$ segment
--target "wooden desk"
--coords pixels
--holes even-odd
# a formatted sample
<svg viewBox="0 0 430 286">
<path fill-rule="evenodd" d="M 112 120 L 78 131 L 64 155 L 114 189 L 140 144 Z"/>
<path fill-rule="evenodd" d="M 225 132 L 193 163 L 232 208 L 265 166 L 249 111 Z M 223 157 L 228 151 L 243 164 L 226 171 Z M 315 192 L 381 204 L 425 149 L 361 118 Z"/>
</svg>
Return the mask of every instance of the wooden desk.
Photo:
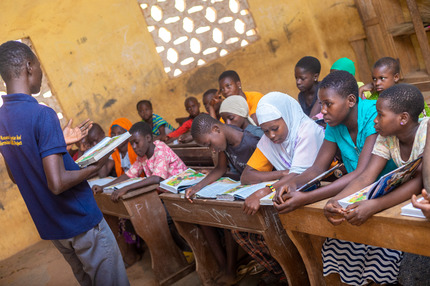
<svg viewBox="0 0 430 286">
<path fill-rule="evenodd" d="M 150 251 L 152 262 L 152 268 L 156 277 L 161 285 L 169 285 L 185 276 L 194 270 L 194 264 L 188 264 L 183 254 L 171 237 L 167 222 L 165 210 L 156 191 L 157 185 L 153 185 L 130 192 L 123 196 L 122 200 L 116 203 L 110 199 L 110 195 L 102 193 L 95 195 L 95 199 L 105 218 L 115 235 L 118 233 L 118 218 L 126 218 L 131 220 L 136 232 L 146 243 Z"/>
<path fill-rule="evenodd" d="M 279 263 L 282 267 L 287 277 L 289 285 L 308 285 L 309 283 L 305 267 L 297 249 L 288 237 L 281 224 L 277 214 L 273 207 L 263 206 L 256 215 L 252 216 L 245 215 L 242 210 L 243 206 L 243 202 L 228 202 L 212 200 L 202 200 L 196 199 L 193 204 L 175 194 L 161 194 L 160 197 L 164 202 L 181 235 L 187 240 L 193 251 L 196 261 L 196 269 L 203 285 L 216 285 L 215 279 L 219 273 L 219 268 L 216 261 L 204 236 L 197 224 L 237 230 L 242 231 L 256 233 L 263 235 L 272 255 Z"/>
<path fill-rule="evenodd" d="M 424 219 L 409 217 L 400 215 L 400 208 L 411 201 L 408 201 L 381 212 L 375 215 L 362 225 L 358 227 L 345 222 L 338 226 L 335 226 L 328 222 L 323 212 L 327 199 L 319 202 L 303 207 L 287 214 L 279 214 L 280 219 L 289 236 L 296 246 L 300 253 L 306 266 L 311 285 L 335 285 L 324 280 L 322 273 L 321 247 L 326 237 L 334 238 L 408 252 L 428 256 L 430 256 L 430 247 L 428 247 L 428 240 L 430 236 L 430 222 Z"/>
<path fill-rule="evenodd" d="M 189 143 L 169 144 L 168 146 L 179 156 L 186 166 L 194 169 L 204 167 L 214 167 L 214 160 L 213 155 L 211 151 L 208 147 L 204 147 L 197 145 L 194 141 Z"/>
</svg>

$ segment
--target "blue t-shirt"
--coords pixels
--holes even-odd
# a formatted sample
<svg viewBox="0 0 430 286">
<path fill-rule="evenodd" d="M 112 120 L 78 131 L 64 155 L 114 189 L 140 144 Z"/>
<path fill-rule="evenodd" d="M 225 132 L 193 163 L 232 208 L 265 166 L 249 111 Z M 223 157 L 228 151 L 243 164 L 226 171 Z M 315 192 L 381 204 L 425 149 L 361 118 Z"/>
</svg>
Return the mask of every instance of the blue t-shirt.
<svg viewBox="0 0 430 286">
<path fill-rule="evenodd" d="M 50 108 L 39 104 L 32 96 L 24 94 L 12 94 L 2 96 L 4 102 L 0 110 L 0 151 L 9 167 L 35 224 L 42 239 L 53 240 L 70 238 L 87 231 L 99 223 L 102 218 L 102 214 L 97 205 L 90 187 L 86 181 L 80 183 L 58 195 L 53 194 L 49 189 L 43 167 L 42 158 L 55 154 L 62 154 L 65 168 L 67 170 L 79 170 L 78 166 L 67 152 L 63 134 L 56 112 Z"/>
<path fill-rule="evenodd" d="M 336 143 L 340 150 L 343 162 L 348 173 L 350 173 L 357 168 L 358 160 L 367 138 L 369 136 L 377 133 L 374 127 L 374 123 L 373 121 L 377 115 L 376 106 L 376 100 L 361 100 L 359 97 L 357 105 L 358 110 L 357 119 L 358 129 L 356 143 L 355 145 L 346 126 L 342 124 L 332 127 L 327 125 L 325 133 L 325 140 Z M 380 175 L 382 175 L 396 168 L 395 164 L 390 160 Z"/>
</svg>

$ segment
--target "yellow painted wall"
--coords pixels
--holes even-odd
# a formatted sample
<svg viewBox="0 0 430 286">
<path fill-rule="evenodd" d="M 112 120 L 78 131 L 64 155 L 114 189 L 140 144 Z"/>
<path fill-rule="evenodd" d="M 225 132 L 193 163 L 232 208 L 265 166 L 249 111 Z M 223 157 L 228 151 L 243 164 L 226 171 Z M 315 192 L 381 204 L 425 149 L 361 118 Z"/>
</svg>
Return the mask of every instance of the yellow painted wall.
<svg viewBox="0 0 430 286">
<path fill-rule="evenodd" d="M 112 120 L 118 117 L 127 117 L 133 121 L 139 120 L 134 106 L 139 99 L 150 99 L 153 103 L 155 112 L 173 123 L 176 117 L 187 116 L 182 104 L 185 97 L 193 95 L 201 99 L 201 93 L 210 88 L 217 88 L 217 77 L 225 69 L 234 69 L 240 74 L 244 89 L 263 92 L 282 91 L 296 97 L 298 91 L 295 85 L 293 69 L 296 63 L 302 56 L 311 55 L 320 59 L 322 66 L 321 78 L 328 73 L 331 64 L 338 58 L 348 56 L 355 61 L 355 56 L 348 42 L 349 37 L 364 32 L 353 0 L 316 0 L 296 1 L 274 0 L 248 0 L 260 37 L 258 41 L 234 53 L 174 79 L 169 79 L 165 73 L 151 36 L 146 27 L 145 21 L 136 0 L 1 0 L 0 5 L 0 16 L 2 23 L 0 42 L 29 36 L 51 84 L 52 91 L 58 98 L 66 117 L 79 121 L 89 117 L 107 129 Z M 5 169 L 1 166 L 0 177 L 3 181 L 0 193 L 0 224 L 2 228 L 0 239 L 0 261 L 40 239 L 34 227 L 17 189 L 9 183 Z"/>
</svg>

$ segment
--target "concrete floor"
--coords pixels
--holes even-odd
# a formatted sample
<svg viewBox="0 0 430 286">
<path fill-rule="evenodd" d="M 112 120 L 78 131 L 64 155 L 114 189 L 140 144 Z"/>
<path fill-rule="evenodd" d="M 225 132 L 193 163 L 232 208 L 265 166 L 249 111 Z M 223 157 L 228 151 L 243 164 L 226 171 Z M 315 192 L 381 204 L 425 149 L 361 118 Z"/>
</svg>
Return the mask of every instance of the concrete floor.
<svg viewBox="0 0 430 286">
<path fill-rule="evenodd" d="M 40 241 L 34 245 L 5 260 L 0 261 L 0 285 L 21 286 L 55 286 L 59 285 L 64 286 L 79 286 L 73 275 L 70 267 L 58 251 L 50 241 Z M 142 260 L 127 269 L 127 273 L 132 286 L 143 285 L 148 286 L 157 285 L 151 266 L 149 251 L 146 251 Z M 195 271 L 174 284 L 176 286 L 188 286 L 201 285 L 200 281 Z M 239 285 L 253 286 L 258 284 L 259 276 L 247 276 Z"/>
</svg>

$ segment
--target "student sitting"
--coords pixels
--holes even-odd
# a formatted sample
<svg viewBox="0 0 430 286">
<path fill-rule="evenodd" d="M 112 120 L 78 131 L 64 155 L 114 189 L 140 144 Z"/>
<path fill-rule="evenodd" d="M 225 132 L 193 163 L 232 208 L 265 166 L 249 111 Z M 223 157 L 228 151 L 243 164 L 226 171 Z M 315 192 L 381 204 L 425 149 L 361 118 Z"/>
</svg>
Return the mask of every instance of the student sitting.
<svg viewBox="0 0 430 286">
<path fill-rule="evenodd" d="M 222 102 L 222 100 L 219 96 L 218 94 L 218 90 L 214 89 L 209 89 L 204 93 L 202 98 L 203 102 L 203 104 L 208 114 L 212 117 L 218 120 L 221 118 L 219 114 L 219 109 Z"/>
<path fill-rule="evenodd" d="M 223 96 L 226 98 L 233 95 L 239 95 L 246 99 L 249 108 L 249 112 L 250 116 L 258 126 L 258 122 L 255 112 L 256 114 L 257 105 L 259 101 L 263 96 L 263 94 L 258 92 L 244 92 L 242 89 L 242 85 L 239 76 L 236 72 L 232 70 L 228 70 L 223 72 L 219 77 L 218 81 L 219 83 L 219 89 Z"/>
<path fill-rule="evenodd" d="M 423 213 L 427 219 L 430 219 L 430 194 L 429 196 L 430 188 L 430 174 L 429 176 L 430 168 L 430 136 L 426 136 L 426 142 L 423 155 L 423 161 L 422 166 L 424 190 L 423 188 L 422 193 L 423 200 L 419 202 L 415 194 L 411 198 L 413 206 L 422 210 Z M 429 123 L 427 129 L 427 134 L 429 134 L 430 127 Z"/>
<path fill-rule="evenodd" d="M 284 177 L 295 177 L 304 171 L 313 164 L 323 140 L 324 134 L 323 129 L 312 120 L 304 114 L 298 102 L 286 94 L 275 92 L 271 92 L 263 97 L 258 104 L 257 116 L 264 135 L 258 143 L 256 150 L 250 159 L 241 177 L 241 184 L 250 184 L 280 179 Z M 244 232 L 232 231 L 232 235 L 243 249 L 270 272 L 280 279 L 285 279 L 281 266 L 271 255 L 262 235 Z M 257 191 L 246 199 L 244 205 L 244 212 L 249 215 L 255 214 L 260 206 L 260 199 L 281 186 L 277 183 Z"/>
<path fill-rule="evenodd" d="M 261 99 L 257 109 L 257 115 L 260 122 L 260 126 L 265 134 L 258 143 L 256 150 L 248 162 L 246 167 L 241 176 L 241 182 L 244 184 L 253 184 L 268 181 L 278 180 L 286 176 L 289 178 L 295 177 L 303 172 L 313 164 L 317 155 L 324 138 L 324 131 L 312 120 L 304 114 L 298 102 L 288 95 L 278 92 L 271 92 Z M 244 206 L 244 212 L 250 215 L 255 214 L 258 210 L 260 205 L 258 200 L 273 191 L 268 187 L 256 192 L 246 199 Z M 274 184 L 275 189 L 282 187 L 279 182 Z"/>
<path fill-rule="evenodd" d="M 424 100 L 422 94 L 416 87 L 406 84 L 400 84 L 389 88 L 380 94 L 376 106 L 378 114 L 374 122 L 379 135 L 373 148 L 372 155 L 366 167 L 366 171 L 361 173 L 358 177 L 345 187 L 343 191 L 328 201 L 324 209 L 327 219 L 336 226 L 346 220 L 353 225 L 359 226 L 368 220 L 373 214 L 398 204 L 410 198 L 412 194 L 417 194 L 422 188 L 422 182 L 421 165 L 417 170 L 413 178 L 400 186 L 393 191 L 381 197 L 362 201 L 352 204 L 345 209 L 341 208 L 337 201 L 342 198 L 354 193 L 371 184 L 375 181 L 390 159 L 399 167 L 416 159 L 421 155 L 424 149 L 426 139 L 428 118 L 423 119 L 420 124 L 417 119 L 424 107 Z M 367 281 L 371 280 L 377 283 L 397 283 L 397 275 L 402 257 L 402 252 L 333 239 L 327 239 L 323 246 L 324 275 L 339 272 L 343 283 L 355 283 L 360 286 Z M 360 270 L 356 271 L 348 268 L 352 259 L 356 265 L 359 260 Z M 339 248 L 343 249 L 342 254 L 338 252 Z M 354 250 L 349 252 L 351 246 Z"/>
<path fill-rule="evenodd" d="M 155 137 L 156 135 L 155 140 L 167 140 L 167 135 L 175 129 L 168 123 L 159 115 L 153 113 L 152 103 L 148 100 L 142 100 L 137 103 L 137 110 L 139 115 L 143 121 L 149 124 L 152 129 L 152 133 Z"/>
<path fill-rule="evenodd" d="M 87 135 L 87 140 L 86 140 L 89 147 L 93 147 L 94 146 L 104 139 L 106 137 L 105 133 L 103 129 L 99 124 L 95 123 L 93 123 L 93 124 Z"/>
<path fill-rule="evenodd" d="M 290 180 L 280 180 L 282 187 L 277 189 L 274 207 L 281 213 L 290 212 L 302 206 L 336 195 L 364 170 L 370 158 L 372 149 L 377 136 L 373 121 L 377 114 L 375 101 L 363 101 L 358 96 L 358 88 L 356 80 L 348 71 L 333 71 L 323 79 L 320 85 L 318 94 L 322 107 L 321 111 L 327 124 L 324 141 L 313 165 L 301 174 Z M 309 192 L 296 192 L 295 190 L 328 169 L 336 154 L 338 148 L 348 174 L 328 185 Z M 395 165 L 389 165 L 383 173 L 394 169 Z"/>
<path fill-rule="evenodd" d="M 240 96 L 234 95 L 230 96 L 222 102 L 220 109 L 220 114 L 222 118 L 226 124 L 234 125 L 242 129 L 242 130 L 246 130 L 258 137 L 261 138 L 264 134 L 260 127 L 256 126 L 255 122 L 253 120 L 249 115 L 249 111 L 248 106 L 245 99 Z"/>
<path fill-rule="evenodd" d="M 201 114 L 194 119 L 191 131 L 193 138 L 199 145 L 208 147 L 218 152 L 218 160 L 216 165 L 203 180 L 194 186 L 187 189 L 185 194 L 185 198 L 192 202 L 192 198 L 199 190 L 215 181 L 225 174 L 228 166 L 228 161 L 240 173 L 242 172 L 255 149 L 260 138 L 245 130 L 242 130 L 237 127 L 224 124 L 206 114 Z M 218 282 L 231 282 L 235 281 L 235 271 L 237 251 L 237 246 L 234 242 L 229 231 L 225 231 L 226 249 L 225 254 L 219 239 L 215 228 L 207 226 L 200 226 L 208 240 L 211 241 L 211 247 L 219 265 L 222 268 L 223 276 Z"/>
<path fill-rule="evenodd" d="M 200 104 L 196 98 L 194 97 L 188 97 L 185 101 L 184 105 L 186 110 L 189 114 L 189 119 L 184 122 L 179 128 L 174 131 L 173 131 L 167 135 L 168 140 L 165 141 L 168 142 L 172 142 L 174 138 L 175 138 L 179 137 L 179 141 L 183 143 L 185 143 L 193 140 L 191 136 L 192 135 L 186 134 L 190 136 L 182 136 L 180 135 L 185 135 L 191 128 L 192 123 L 195 117 L 197 117 L 200 113 Z"/>
<path fill-rule="evenodd" d="M 300 59 L 297 63 L 295 67 L 295 75 L 296 83 L 297 87 L 300 91 L 298 95 L 298 100 L 303 111 L 306 115 L 312 118 L 320 112 L 320 108 L 318 103 L 313 111 L 314 104 L 317 103 L 318 79 L 320 73 L 321 67 L 319 60 L 311 56 L 307 56 Z"/>
<path fill-rule="evenodd" d="M 115 168 L 116 176 L 120 176 L 129 170 L 131 166 L 136 160 L 137 156 L 128 140 L 127 140 L 116 148 L 114 152 L 109 159 L 107 163 L 98 173 L 101 178 L 108 176 L 111 172 L 113 168 Z M 129 130 L 132 124 L 128 119 L 124 118 L 119 118 L 114 121 L 111 125 L 109 129 L 109 137 L 114 137 L 123 134 Z"/>
</svg>

